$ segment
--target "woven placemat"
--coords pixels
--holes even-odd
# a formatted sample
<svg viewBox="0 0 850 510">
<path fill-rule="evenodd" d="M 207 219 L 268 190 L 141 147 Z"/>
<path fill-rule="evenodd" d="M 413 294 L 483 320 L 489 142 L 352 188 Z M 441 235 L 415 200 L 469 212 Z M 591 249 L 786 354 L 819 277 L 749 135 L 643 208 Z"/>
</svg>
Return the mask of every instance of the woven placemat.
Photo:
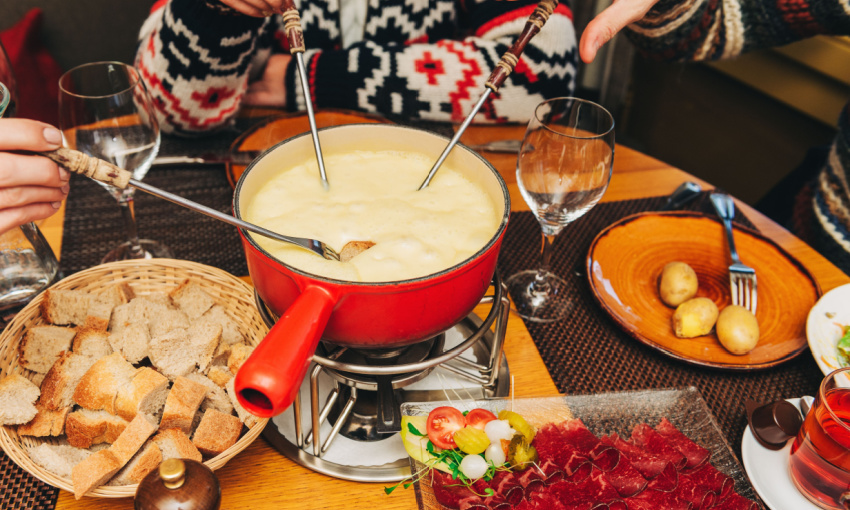
<svg viewBox="0 0 850 510">
<path fill-rule="evenodd" d="M 600 204 L 567 228 L 556 239 L 553 248 L 552 271 L 559 275 L 580 274 L 569 294 L 577 298 L 574 312 L 563 320 L 552 324 L 525 323 L 559 391 L 566 394 L 586 394 L 637 389 L 669 388 L 693 386 L 699 390 L 713 413 L 729 444 L 740 458 L 742 435 L 747 425 L 744 398 L 749 397 L 760 402 L 815 394 L 823 376 L 812 357 L 807 351 L 791 361 L 770 369 L 747 372 L 707 368 L 672 359 L 642 344 L 625 333 L 594 299 L 584 274 L 586 258 L 591 242 L 599 232 L 622 217 L 639 212 L 657 209 L 663 204 L 662 197 Z M 539 258 L 541 230 L 531 212 L 512 213 L 504 240 L 498 267 L 501 275 L 505 278 L 518 271 L 536 268 Z M 713 214 L 710 203 L 704 195 L 685 208 Z M 735 222 L 751 227 L 751 222 L 739 214 Z"/>
<path fill-rule="evenodd" d="M 58 495 L 59 489 L 44 483 L 34 477 L 14 463 L 4 452 L 0 449 L 0 509 L 7 510 L 31 509 L 36 510 L 52 510 L 55 506 Z"/>
</svg>

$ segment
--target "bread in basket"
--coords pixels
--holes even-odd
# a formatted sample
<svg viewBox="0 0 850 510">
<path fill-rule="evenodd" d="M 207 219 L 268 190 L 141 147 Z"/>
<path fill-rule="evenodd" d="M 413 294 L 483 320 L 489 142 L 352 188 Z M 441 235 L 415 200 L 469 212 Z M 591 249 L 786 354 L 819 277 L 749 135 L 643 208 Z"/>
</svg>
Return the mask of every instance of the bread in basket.
<svg viewBox="0 0 850 510">
<path fill-rule="evenodd" d="M 105 264 L 77 273 L 54 284 L 49 291 L 78 290 L 95 294 L 107 287 L 124 284 L 128 285 L 137 297 L 172 292 L 188 280 L 203 291 L 204 297 L 209 297 L 232 318 L 245 344 L 253 346 L 261 341 L 268 330 L 256 308 L 252 287 L 238 278 L 222 270 L 192 262 L 167 259 L 156 259 L 145 261 L 124 261 Z M 43 316 L 44 294 L 40 294 L 21 311 L 0 335 L 0 379 L 12 374 L 18 374 L 39 385 L 44 374 L 28 370 L 21 365 L 19 346 L 30 328 L 47 324 Z M 49 484 L 73 492 L 74 488 L 71 478 L 60 476 L 36 463 L 27 451 L 42 444 L 65 445 L 65 435 L 41 437 L 19 435 L 16 426 L 5 426 L 0 429 L 0 446 L 13 461 L 34 476 Z M 250 444 L 261 432 L 268 420 L 255 419 L 234 444 L 217 454 L 215 442 L 206 441 L 205 464 L 215 471 Z M 134 496 L 137 485 L 105 485 L 92 488 L 85 495 L 110 498 Z M 180 441 L 163 443 L 163 447 L 180 453 Z M 183 303 L 190 310 L 194 298 L 187 297 Z M 235 429 L 230 418 L 229 428 L 231 436 Z M 184 427 L 198 427 L 196 423 Z"/>
</svg>

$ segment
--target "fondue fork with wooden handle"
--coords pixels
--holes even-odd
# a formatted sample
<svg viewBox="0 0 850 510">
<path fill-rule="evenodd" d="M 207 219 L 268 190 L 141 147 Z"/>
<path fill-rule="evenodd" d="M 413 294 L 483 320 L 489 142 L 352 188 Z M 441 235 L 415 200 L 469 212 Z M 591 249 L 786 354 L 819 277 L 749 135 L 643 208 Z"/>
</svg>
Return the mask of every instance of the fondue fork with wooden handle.
<svg viewBox="0 0 850 510">
<path fill-rule="evenodd" d="M 344 262 L 375 244 L 370 241 L 354 241 L 347 243 L 339 253 L 326 244 L 318 240 L 282 235 L 232 216 L 165 191 L 132 178 L 132 173 L 108 162 L 71 149 L 60 148 L 53 151 L 44 151 L 38 153 L 52 160 L 70 171 L 122 189 L 132 186 L 150 194 L 240 228 L 253 232 L 275 240 L 293 244 L 309 250 L 329 260 Z"/>
<path fill-rule="evenodd" d="M 323 157 L 318 135 L 316 122 L 312 104 L 312 99 L 303 56 L 305 48 L 300 16 L 292 0 L 286 0 L 284 4 L 284 10 L 282 16 L 284 23 L 284 31 L 290 48 L 290 52 L 295 58 L 301 85 L 305 100 L 309 123 L 322 183 L 325 190 L 330 189 L 324 164 Z"/>
<path fill-rule="evenodd" d="M 418 189 L 421 190 L 427 187 L 438 170 L 485 102 L 492 93 L 497 91 L 514 69 L 520 56 L 528 43 L 542 28 L 558 4 L 558 0 L 541 0 L 535 9 L 529 17 L 523 30 L 514 43 L 502 57 L 485 84 L 485 90 L 477 103 L 461 125 L 428 174 L 426 178 Z"/>
</svg>

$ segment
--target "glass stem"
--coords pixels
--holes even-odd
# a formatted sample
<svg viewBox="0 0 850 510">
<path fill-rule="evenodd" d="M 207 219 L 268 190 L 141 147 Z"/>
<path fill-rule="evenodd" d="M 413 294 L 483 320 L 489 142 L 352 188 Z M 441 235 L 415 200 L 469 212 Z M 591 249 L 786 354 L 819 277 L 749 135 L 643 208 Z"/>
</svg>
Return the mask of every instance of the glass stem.
<svg viewBox="0 0 850 510">
<path fill-rule="evenodd" d="M 129 244 L 128 250 L 132 258 L 145 258 L 144 250 L 140 244 L 137 231 L 137 225 L 135 217 L 133 194 L 124 192 L 118 200 L 120 206 L 128 244 Z"/>
<path fill-rule="evenodd" d="M 548 293 L 550 289 L 549 281 L 545 278 L 545 274 L 549 272 L 552 252 L 552 248 L 556 235 L 552 233 L 548 233 L 544 231 L 542 237 L 541 257 L 537 272 L 535 276 L 535 280 L 531 283 L 531 291 L 534 293 L 539 293 L 543 294 Z"/>
</svg>

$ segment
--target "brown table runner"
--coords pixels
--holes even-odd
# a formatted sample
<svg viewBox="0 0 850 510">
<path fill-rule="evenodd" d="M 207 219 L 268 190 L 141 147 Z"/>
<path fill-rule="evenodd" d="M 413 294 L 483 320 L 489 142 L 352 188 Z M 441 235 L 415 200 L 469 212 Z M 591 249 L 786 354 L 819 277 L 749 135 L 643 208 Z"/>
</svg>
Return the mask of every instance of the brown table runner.
<svg viewBox="0 0 850 510">
<path fill-rule="evenodd" d="M 747 397 L 763 402 L 815 394 L 823 376 L 808 350 L 794 359 L 775 368 L 751 372 L 727 371 L 688 364 L 668 357 L 635 340 L 623 331 L 598 304 L 593 296 L 584 276 L 585 260 L 593 238 L 604 228 L 621 218 L 634 213 L 656 209 L 662 205 L 663 198 L 656 198 L 600 204 L 563 231 L 555 240 L 552 269 L 558 275 L 580 273 L 570 294 L 577 297 L 577 305 L 573 313 L 562 321 L 549 324 L 525 323 L 559 391 L 566 394 L 585 394 L 636 389 L 668 388 L 693 386 L 699 389 L 729 443 L 740 460 L 742 435 L 747 425 L 743 400 Z M 501 251 L 499 273 L 505 278 L 518 271 L 537 267 L 542 231 L 531 212 L 512 213 Z M 714 213 L 705 194 L 685 209 Z M 747 227 L 753 225 L 739 214 L 737 221 Z"/>
</svg>

